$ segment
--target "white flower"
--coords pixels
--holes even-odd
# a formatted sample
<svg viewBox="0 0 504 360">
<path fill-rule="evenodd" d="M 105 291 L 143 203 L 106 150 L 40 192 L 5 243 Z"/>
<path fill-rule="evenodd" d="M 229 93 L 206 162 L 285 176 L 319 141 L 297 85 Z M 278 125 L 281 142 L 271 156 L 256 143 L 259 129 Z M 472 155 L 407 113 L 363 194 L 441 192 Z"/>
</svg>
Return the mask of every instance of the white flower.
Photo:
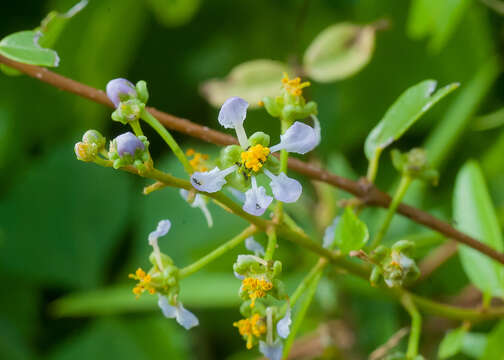
<svg viewBox="0 0 504 360">
<path fill-rule="evenodd" d="M 334 241 L 336 227 L 339 222 L 340 218 L 338 215 L 337 217 L 335 217 L 331 225 L 330 225 L 326 228 L 325 233 L 323 239 L 323 248 L 327 248 L 331 247 Z"/>
<path fill-rule="evenodd" d="M 271 179 L 270 186 L 272 190 L 274 197 L 278 200 L 283 202 L 288 203 L 296 202 L 299 198 L 302 192 L 302 186 L 297 180 L 287 177 L 285 173 L 281 173 L 277 176 L 272 173 L 266 169 L 264 169 L 264 173 Z"/>
<path fill-rule="evenodd" d="M 171 227 L 171 222 L 168 220 L 161 220 L 158 224 L 156 230 L 150 233 L 148 238 L 149 244 L 153 247 L 156 260 L 158 266 L 161 270 L 165 270 L 164 269 L 161 259 L 161 254 L 160 249 L 158 243 L 158 238 L 163 236 L 167 234 Z"/>
<path fill-rule="evenodd" d="M 177 322 L 187 330 L 199 325 L 199 321 L 197 317 L 191 312 L 184 308 L 181 302 L 179 302 L 174 306 L 170 305 L 168 300 L 164 295 L 159 295 L 158 304 L 162 311 L 163 315 L 167 318 L 175 318 Z"/>
<path fill-rule="evenodd" d="M 258 256 L 264 256 L 265 252 L 264 247 L 253 238 L 255 237 L 250 237 L 245 240 L 245 246 L 247 250 L 254 252 L 255 255 Z"/>
<path fill-rule="evenodd" d="M 291 317 L 291 309 L 289 306 L 288 308 L 285 315 L 282 319 L 277 322 L 277 332 L 280 337 L 284 339 L 286 339 L 288 336 L 290 332 L 290 326 L 292 322 Z"/>
<path fill-rule="evenodd" d="M 226 128 L 234 128 L 237 134 L 238 139 L 242 148 L 246 149 L 248 146 L 248 140 L 244 130 L 243 123 L 246 117 L 247 108 L 249 104 L 243 99 L 238 97 L 231 97 L 225 101 L 221 108 L 219 113 L 218 120 L 221 125 Z"/>
<path fill-rule="evenodd" d="M 194 172 L 191 177 L 191 183 L 197 190 L 205 192 L 212 193 L 219 191 L 226 182 L 225 177 L 237 169 L 237 165 L 235 165 L 221 171 L 217 166 L 209 172 Z"/>
<path fill-rule="evenodd" d="M 191 205 L 191 207 L 196 208 L 200 208 L 204 215 L 206 219 L 209 228 L 213 226 L 213 220 L 210 211 L 208 210 L 206 202 L 204 197 L 200 194 L 196 194 L 193 201 Z M 188 191 L 184 189 L 180 189 L 180 194 L 187 202 L 189 193 Z"/>
<path fill-rule="evenodd" d="M 317 141 L 315 146 L 317 146 L 320 144 L 321 140 L 321 128 L 320 123 L 318 119 L 315 115 L 311 115 L 312 118 L 314 122 L 314 129 Z"/>
<path fill-rule="evenodd" d="M 316 130 L 308 125 L 300 122 L 296 121 L 281 137 L 280 143 L 270 148 L 270 150 L 272 153 L 283 149 L 295 153 L 304 154 L 314 149 L 320 140 Z"/>
<path fill-rule="evenodd" d="M 270 344 L 266 342 L 262 341 L 259 342 L 259 349 L 262 354 L 267 358 L 270 360 L 282 360 L 283 344 L 278 338 L 274 343 Z"/>
<path fill-rule="evenodd" d="M 266 210 L 271 203 L 273 199 L 272 197 L 267 195 L 264 186 L 257 187 L 257 183 L 255 178 L 253 175 L 251 178 L 252 182 L 252 186 L 245 194 L 246 199 L 243 206 L 243 210 L 250 214 L 257 216 L 261 216 Z"/>
</svg>

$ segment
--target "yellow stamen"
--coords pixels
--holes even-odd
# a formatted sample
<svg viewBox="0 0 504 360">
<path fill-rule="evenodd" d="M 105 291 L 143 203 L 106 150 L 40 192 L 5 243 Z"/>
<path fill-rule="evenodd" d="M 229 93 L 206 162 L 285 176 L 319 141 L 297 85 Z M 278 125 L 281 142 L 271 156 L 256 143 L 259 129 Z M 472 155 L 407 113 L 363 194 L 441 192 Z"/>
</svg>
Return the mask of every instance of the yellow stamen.
<svg viewBox="0 0 504 360">
<path fill-rule="evenodd" d="M 203 172 L 208 171 L 208 168 L 205 166 L 204 161 L 208 160 L 208 155 L 204 154 L 194 151 L 194 149 L 189 149 L 186 151 L 186 155 L 190 157 L 190 156 L 194 157 L 189 161 L 189 163 L 194 170 Z"/>
<path fill-rule="evenodd" d="M 146 274 L 141 268 L 138 268 L 135 273 L 136 274 L 129 274 L 128 277 L 132 279 L 137 280 L 138 282 L 132 291 L 137 297 L 138 298 L 143 292 L 147 290 L 150 294 L 153 294 L 157 291 L 150 284 L 152 278 L 150 274 Z"/>
<path fill-rule="evenodd" d="M 269 155 L 270 149 L 261 145 L 260 143 L 249 148 L 248 150 L 241 153 L 241 159 L 246 168 L 255 171 L 253 172 L 258 172 L 261 168 L 266 160 L 268 155 Z"/>
<path fill-rule="evenodd" d="M 258 105 L 259 107 L 263 107 L 264 105 L 264 103 L 261 99 L 259 102 L 258 100 Z"/>
<path fill-rule="evenodd" d="M 240 335 L 247 337 L 247 343 L 246 345 L 247 349 L 251 349 L 253 345 L 253 341 L 254 337 L 258 338 L 265 333 L 267 329 L 264 321 L 259 314 L 253 314 L 250 318 L 246 318 L 233 323 L 233 326 L 238 328 Z"/>
<path fill-rule="evenodd" d="M 249 277 L 242 280 L 242 284 L 243 290 L 247 291 L 250 299 L 251 299 L 251 303 L 250 307 L 254 307 L 256 299 L 259 298 L 265 297 L 267 292 L 273 288 L 273 284 L 269 281 L 264 279 L 260 279 Z"/>
<path fill-rule="evenodd" d="M 297 77 L 293 79 L 289 79 L 288 74 L 284 72 L 284 78 L 283 76 L 282 82 L 284 89 L 291 94 L 295 96 L 301 96 L 302 94 L 302 89 L 311 85 L 310 82 L 306 81 L 307 82 L 301 82 L 301 78 Z"/>
</svg>

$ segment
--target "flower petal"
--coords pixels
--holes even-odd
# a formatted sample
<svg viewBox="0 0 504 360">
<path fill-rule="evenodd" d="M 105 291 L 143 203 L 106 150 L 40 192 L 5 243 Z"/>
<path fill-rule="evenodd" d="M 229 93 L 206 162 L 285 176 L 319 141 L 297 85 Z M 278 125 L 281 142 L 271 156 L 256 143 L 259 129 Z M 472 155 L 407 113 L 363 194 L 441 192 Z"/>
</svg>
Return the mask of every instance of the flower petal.
<svg viewBox="0 0 504 360">
<path fill-rule="evenodd" d="M 154 244 L 153 243 L 157 241 L 158 238 L 163 236 L 167 234 L 171 227 L 171 223 L 170 220 L 162 220 L 158 222 L 157 229 L 149 234 L 149 238 L 148 236 L 150 246 Z"/>
<path fill-rule="evenodd" d="M 303 123 L 297 121 L 281 136 L 281 140 L 279 144 L 272 147 L 270 149 L 272 153 L 284 149 L 290 152 L 304 154 L 312 150 L 319 143 L 319 138 L 315 129 Z"/>
<path fill-rule="evenodd" d="M 108 97 L 112 102 L 115 105 L 116 109 L 121 101 L 120 97 L 125 96 L 136 97 L 137 95 L 135 87 L 131 82 L 126 79 L 122 78 L 118 78 L 112 80 L 108 82 L 106 88 L 106 92 Z"/>
<path fill-rule="evenodd" d="M 283 345 L 281 341 L 277 339 L 277 341 L 270 345 L 263 341 L 259 341 L 259 349 L 262 354 L 267 358 L 270 360 L 281 360 L 282 356 L 283 349 Z"/>
<path fill-rule="evenodd" d="M 234 272 L 234 275 L 237 279 L 242 280 L 246 279 L 245 278 L 245 276 L 243 275 L 238 274 L 235 270 Z"/>
<path fill-rule="evenodd" d="M 196 194 L 193 201 L 190 205 L 193 208 L 200 208 L 204 215 L 208 225 L 208 227 L 212 227 L 213 225 L 213 219 L 211 214 L 207 207 L 207 205 L 204 197 L 200 194 Z M 187 201 L 188 200 L 189 192 L 185 189 L 180 189 L 180 191 L 179 192 L 183 199 Z"/>
<path fill-rule="evenodd" d="M 245 240 L 245 246 L 247 250 L 254 252 L 256 256 L 261 255 L 259 256 L 263 256 L 265 253 L 264 247 L 254 239 L 255 238 L 251 236 Z"/>
<path fill-rule="evenodd" d="M 289 307 L 285 315 L 282 319 L 278 321 L 277 326 L 277 332 L 280 337 L 286 339 L 288 336 L 290 332 L 290 326 L 292 322 L 291 317 L 291 308 Z"/>
<path fill-rule="evenodd" d="M 245 193 L 246 200 L 243 206 L 243 210 L 250 214 L 257 216 L 261 216 L 266 210 L 271 203 L 273 199 L 273 197 L 266 195 L 265 187 L 261 186 L 257 188 L 253 187 Z"/>
<path fill-rule="evenodd" d="M 315 146 L 317 146 L 320 144 L 321 140 L 321 129 L 320 122 L 316 116 L 315 115 L 311 115 L 312 118 L 314 122 L 314 129 L 316 136 L 317 141 Z"/>
<path fill-rule="evenodd" d="M 331 247 L 334 241 L 336 227 L 339 222 L 340 218 L 338 215 L 333 221 L 331 225 L 330 225 L 326 228 L 323 240 L 323 248 L 327 248 Z"/>
<path fill-rule="evenodd" d="M 134 157 L 136 150 L 144 150 L 145 146 L 140 139 L 130 132 L 125 133 L 118 136 L 113 140 L 116 145 L 116 149 L 119 156 L 122 157 L 127 153 Z"/>
<path fill-rule="evenodd" d="M 280 173 L 277 177 L 270 173 L 273 177 L 271 179 L 270 186 L 272 190 L 274 197 L 278 200 L 283 202 L 288 203 L 296 202 L 299 198 L 302 192 L 302 186 L 297 180 L 287 177 L 284 173 Z M 267 171 L 265 168 L 265 172 Z"/>
<path fill-rule="evenodd" d="M 232 187 L 228 187 L 228 189 L 231 193 L 240 203 L 244 203 L 246 199 L 244 193 Z"/>
<path fill-rule="evenodd" d="M 178 309 L 174 306 L 170 305 L 168 299 L 164 296 L 159 294 L 158 299 L 158 305 L 161 309 L 163 314 L 166 318 L 175 318 L 176 316 L 176 309 Z"/>
<path fill-rule="evenodd" d="M 199 325 L 199 321 L 197 317 L 191 312 L 184 308 L 181 302 L 179 302 L 176 308 L 176 321 L 187 330 L 191 329 L 191 328 Z"/>
<path fill-rule="evenodd" d="M 226 128 L 235 128 L 237 125 L 240 126 L 242 125 L 246 117 L 247 108 L 249 104 L 243 99 L 239 97 L 231 97 L 225 101 L 221 108 L 218 116 L 218 120 L 221 125 Z"/>
<path fill-rule="evenodd" d="M 219 191 L 226 183 L 225 177 L 236 169 L 236 165 L 235 165 L 227 169 L 221 170 L 217 167 L 207 172 L 194 172 L 191 176 L 191 183 L 197 190 L 206 192 L 211 193 Z"/>
</svg>

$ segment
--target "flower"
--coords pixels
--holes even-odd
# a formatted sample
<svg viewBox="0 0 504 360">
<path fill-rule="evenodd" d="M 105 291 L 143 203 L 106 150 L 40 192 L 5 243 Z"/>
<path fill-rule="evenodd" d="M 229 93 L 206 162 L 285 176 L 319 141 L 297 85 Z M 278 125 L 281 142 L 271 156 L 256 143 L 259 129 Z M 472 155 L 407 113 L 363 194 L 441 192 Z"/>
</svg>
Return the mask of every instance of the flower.
<svg viewBox="0 0 504 360">
<path fill-rule="evenodd" d="M 191 207 L 196 208 L 200 208 L 204 215 L 206 219 L 209 228 L 213 226 L 213 220 L 210 212 L 207 207 L 206 201 L 206 197 L 205 196 L 200 194 L 196 194 L 194 198 L 192 203 L 190 203 Z M 189 191 L 188 191 L 184 189 L 180 189 L 180 194 L 184 200 L 188 201 L 189 195 Z"/>
<path fill-rule="evenodd" d="M 278 339 L 274 343 L 268 344 L 267 342 L 261 341 L 259 343 L 259 349 L 262 354 L 267 358 L 270 360 L 280 360 L 282 359 L 283 347 L 283 343 Z"/>
<path fill-rule="evenodd" d="M 247 277 L 242 280 L 242 284 L 240 292 L 246 292 L 251 300 L 250 308 L 255 306 L 255 302 L 257 298 L 261 298 L 266 296 L 267 292 L 273 288 L 272 282 L 263 278 Z"/>
<path fill-rule="evenodd" d="M 248 105 L 246 101 L 238 97 L 232 97 L 225 102 L 220 110 L 218 120 L 223 127 L 235 129 L 241 147 L 236 150 L 237 146 L 230 146 L 224 150 L 228 150 L 229 161 L 225 161 L 229 167 L 222 169 L 215 167 L 209 171 L 197 171 L 191 175 L 191 184 L 199 191 L 211 193 L 219 191 L 227 183 L 226 176 L 233 174 L 241 180 L 250 181 L 250 187 L 245 193 L 245 199 L 243 210 L 253 215 L 258 216 L 262 215 L 274 199 L 266 193 L 266 188 L 257 185 L 256 175 L 263 173 L 271 180 L 270 185 L 275 199 L 284 202 L 293 202 L 297 201 L 302 191 L 302 186 L 297 180 L 287 177 L 286 173 L 275 174 L 268 169 L 273 161 L 270 154 L 283 150 L 295 153 L 304 154 L 313 149 L 320 141 L 320 127 L 317 120 L 315 129 L 301 122 L 294 122 L 280 138 L 280 143 L 272 147 L 268 147 L 270 137 L 262 133 L 256 133 L 248 139 L 243 126 Z"/>
<path fill-rule="evenodd" d="M 291 317 L 291 310 L 289 306 L 288 308 L 285 315 L 282 319 L 277 322 L 277 332 L 280 337 L 284 339 L 286 339 L 288 336 L 290 332 L 290 326 L 292 322 Z"/>
<path fill-rule="evenodd" d="M 170 220 L 162 220 L 158 222 L 156 230 L 151 232 L 148 237 L 149 245 L 153 246 L 154 254 L 159 269 L 164 270 L 164 267 L 162 262 L 160 249 L 158 243 L 158 238 L 163 236 L 167 234 L 171 227 L 171 223 Z"/>
<path fill-rule="evenodd" d="M 158 304 L 162 311 L 163 315 L 167 318 L 175 318 L 177 322 L 187 330 L 199 325 L 199 321 L 197 317 L 191 312 L 184 308 L 181 302 L 179 300 L 175 305 L 171 305 L 168 300 L 168 298 L 162 295 L 159 295 Z"/>
<path fill-rule="evenodd" d="M 145 148 L 145 146 L 140 139 L 130 132 L 127 132 L 118 136 L 113 140 L 116 145 L 116 149 L 119 157 L 123 157 L 126 154 L 130 154 L 128 155 L 134 156 L 137 151 L 143 151 Z"/>
<path fill-rule="evenodd" d="M 301 82 L 301 78 L 297 77 L 293 79 L 289 79 L 288 75 L 285 71 L 283 74 L 282 83 L 284 89 L 289 93 L 294 96 L 302 96 L 302 89 L 311 85 L 310 82 L 306 81 L 307 82 Z"/>
<path fill-rule="evenodd" d="M 117 108 L 122 100 L 127 100 L 127 99 L 136 97 L 137 93 L 135 87 L 131 82 L 126 79 L 122 78 L 118 78 L 112 80 L 107 83 L 106 90 L 107 95 L 114 105 Z"/>
<path fill-rule="evenodd" d="M 259 349 L 262 354 L 266 357 L 271 360 L 281 360 L 282 356 L 283 348 L 283 343 L 280 338 L 286 339 L 290 333 L 291 317 L 291 310 L 289 306 L 284 317 L 277 322 L 276 327 L 277 331 L 277 335 L 280 337 L 273 341 L 273 329 L 272 308 L 266 308 L 267 324 L 267 334 L 266 341 L 259 341 Z"/>
<path fill-rule="evenodd" d="M 133 288 L 133 292 L 137 297 L 138 298 L 144 291 L 148 291 L 150 294 L 154 294 L 156 291 L 154 287 L 152 287 L 151 282 L 152 278 L 150 274 L 146 274 L 141 268 L 138 268 L 135 274 L 129 274 L 129 278 L 133 279 L 138 281 L 137 285 Z"/>
<path fill-rule="evenodd" d="M 253 252 L 257 256 L 264 256 L 265 252 L 264 247 L 259 243 L 252 236 L 246 239 L 245 240 L 245 245 L 246 249 Z"/>
<path fill-rule="evenodd" d="M 246 346 L 248 350 L 253 347 L 254 339 L 260 337 L 265 334 L 267 329 L 264 319 L 257 313 L 248 318 L 242 319 L 238 321 L 233 323 L 233 326 L 238 328 L 239 333 L 247 340 Z"/>
</svg>

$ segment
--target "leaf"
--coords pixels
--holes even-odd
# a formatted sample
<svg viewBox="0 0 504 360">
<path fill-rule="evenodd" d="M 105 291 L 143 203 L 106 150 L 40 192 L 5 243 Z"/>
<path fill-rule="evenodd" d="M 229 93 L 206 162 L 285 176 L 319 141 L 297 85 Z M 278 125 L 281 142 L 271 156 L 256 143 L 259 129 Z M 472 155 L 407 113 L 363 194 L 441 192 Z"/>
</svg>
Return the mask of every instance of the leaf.
<svg viewBox="0 0 504 360">
<path fill-rule="evenodd" d="M 17 277 L 59 286 L 78 287 L 90 287 L 98 285 L 106 275 L 106 263 L 119 240 L 119 236 L 127 223 L 130 203 L 130 176 L 126 174 L 119 174 L 92 164 L 86 164 L 76 160 L 71 143 L 56 149 L 33 165 L 0 202 L 0 216 L 6 241 L 0 245 L 0 262 L 4 268 Z"/>
<path fill-rule="evenodd" d="M 483 355 L 487 342 L 487 335 L 482 333 L 466 333 L 463 339 L 461 350 L 461 354 L 462 353 L 473 358 L 478 359 Z"/>
<path fill-rule="evenodd" d="M 343 23 L 330 26 L 317 35 L 305 52 L 303 61 L 306 74 L 311 78 L 320 82 L 331 82 L 349 77 L 360 71 L 363 67 L 369 63 L 374 49 L 375 35 L 375 28 L 372 26 L 360 26 L 349 23 Z"/>
<path fill-rule="evenodd" d="M 438 357 L 441 359 L 445 359 L 453 356 L 460 352 L 463 342 L 463 340 L 467 332 L 466 327 L 460 326 L 462 327 L 450 331 L 445 335 L 440 344 L 438 352 Z"/>
<path fill-rule="evenodd" d="M 145 294 L 137 299 L 132 292 L 133 281 L 130 286 L 119 286 L 84 292 L 75 293 L 57 300 L 51 304 L 51 312 L 57 317 L 67 317 L 109 315 L 131 312 L 158 311 L 157 297 Z M 231 273 L 197 273 L 181 281 L 180 298 L 186 308 L 220 308 L 238 306 L 240 302 L 238 294 L 240 283 Z"/>
<path fill-rule="evenodd" d="M 56 11 L 51 11 L 42 21 L 40 26 L 34 31 L 39 31 L 43 34 L 39 40 L 39 45 L 45 48 L 49 48 L 53 47 L 67 23 L 69 20 L 87 6 L 89 0 L 82 0 L 65 13 L 62 14 Z"/>
<path fill-rule="evenodd" d="M 202 84 L 200 89 L 202 94 L 207 100 L 211 104 L 216 107 L 221 106 L 229 97 L 238 96 L 243 98 L 248 101 L 251 107 L 257 107 L 260 100 L 266 96 L 276 96 L 280 94 L 281 80 L 284 72 L 290 71 L 287 65 L 277 61 L 265 59 L 259 59 L 246 62 L 239 65 L 232 69 L 229 75 L 224 79 L 211 79 Z"/>
<path fill-rule="evenodd" d="M 480 131 L 493 129 L 504 125 L 504 108 L 502 108 L 489 114 L 477 117 L 474 122 L 472 126 L 473 130 Z"/>
<path fill-rule="evenodd" d="M 341 251 L 341 253 L 345 255 L 352 251 L 360 250 L 366 243 L 369 237 L 368 229 L 365 223 L 358 218 L 350 207 L 346 207 L 344 213 L 336 227 L 335 232 L 334 243 Z"/>
<path fill-rule="evenodd" d="M 154 15 L 158 18 L 159 22 L 168 27 L 174 27 L 183 25 L 189 22 L 195 15 L 200 7 L 201 3 L 200 0 L 150 0 L 146 2 L 151 6 Z"/>
<path fill-rule="evenodd" d="M 504 321 L 501 320 L 492 330 L 488 337 L 487 344 L 484 351 L 483 356 L 478 360 L 502 360 L 504 352 L 504 341 L 503 343 L 504 335 Z"/>
<path fill-rule="evenodd" d="M 39 37 L 41 36 L 41 32 L 31 31 L 20 31 L 7 36 L 0 41 L 0 54 L 12 60 L 27 64 L 51 67 L 57 67 L 59 64 L 59 58 L 57 54 L 54 50 L 43 48 L 38 44 Z"/>
<path fill-rule="evenodd" d="M 385 115 L 369 134 L 365 142 L 365 154 L 370 161 L 377 153 L 379 153 L 393 142 L 401 137 L 411 126 L 437 102 L 457 88 L 459 85 L 455 83 L 446 86 L 435 92 L 437 82 L 433 80 L 425 80 L 407 89 L 394 103 L 387 111 Z"/>
<path fill-rule="evenodd" d="M 477 162 L 469 160 L 459 172 L 456 179 L 453 204 L 454 210 L 454 216 L 458 229 L 472 236 L 498 251 L 502 251 L 504 247 L 500 228 L 482 172 Z M 465 272 L 473 284 L 481 290 L 487 299 L 492 295 L 497 296 L 504 296 L 504 267 L 487 256 L 465 245 L 459 245 L 459 255 Z"/>
</svg>

